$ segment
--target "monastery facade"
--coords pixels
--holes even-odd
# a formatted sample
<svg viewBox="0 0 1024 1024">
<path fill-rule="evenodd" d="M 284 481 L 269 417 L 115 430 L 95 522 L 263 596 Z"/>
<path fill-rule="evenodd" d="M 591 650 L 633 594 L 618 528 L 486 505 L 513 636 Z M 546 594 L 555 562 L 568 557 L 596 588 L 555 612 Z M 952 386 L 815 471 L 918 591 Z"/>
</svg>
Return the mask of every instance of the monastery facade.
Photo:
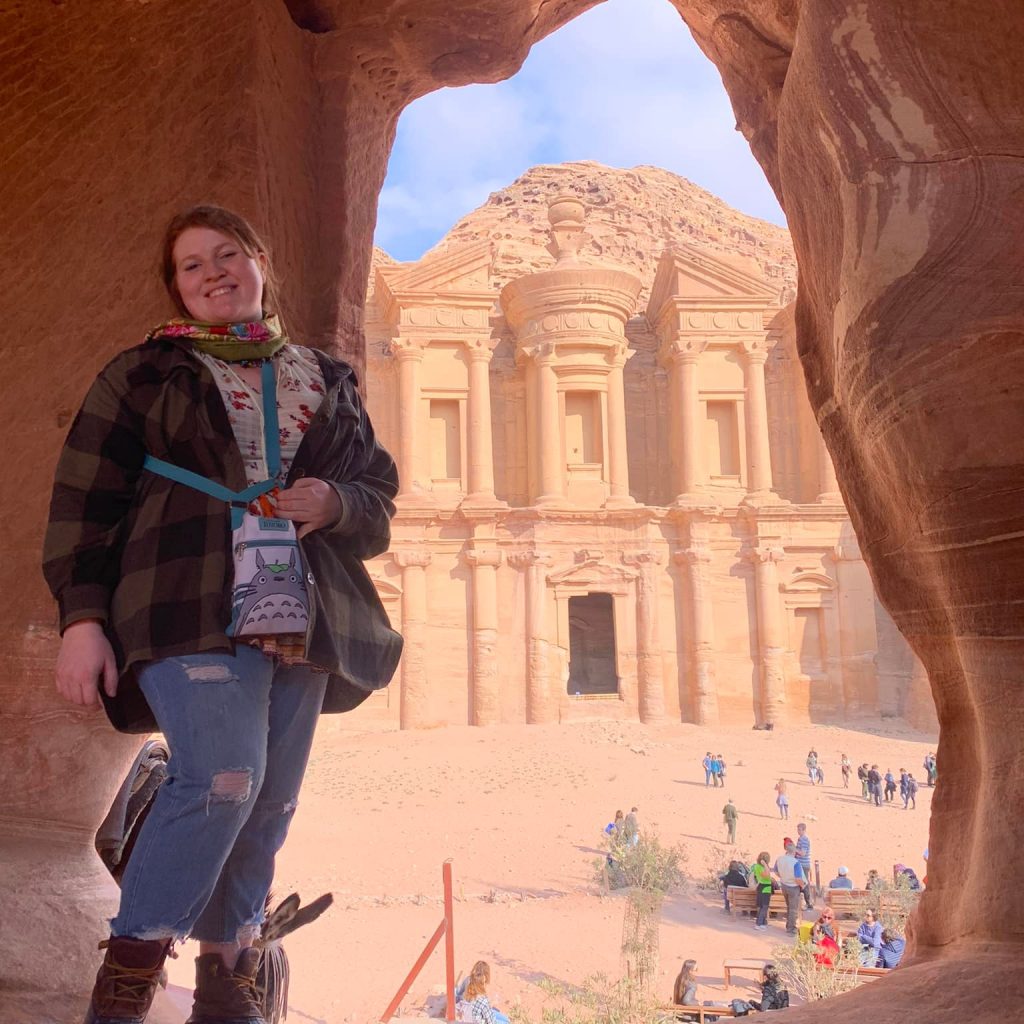
<svg viewBox="0 0 1024 1024">
<path fill-rule="evenodd" d="M 747 267 L 688 245 L 672 246 L 660 259 L 645 309 L 636 309 L 643 282 L 629 269 L 582 260 L 585 206 L 577 196 L 559 196 L 548 205 L 554 265 L 495 286 L 490 241 L 472 243 L 410 263 L 378 267 L 367 309 L 367 405 L 382 442 L 396 454 L 402 482 L 391 550 L 369 565 L 380 596 L 406 643 L 399 676 L 355 714 L 392 719 L 406 729 L 447 724 L 548 723 L 591 717 L 771 726 L 883 713 L 927 720 L 931 696 L 904 643 L 879 606 L 806 396 L 796 352 L 792 304 L 782 307 L 776 289 Z"/>
</svg>

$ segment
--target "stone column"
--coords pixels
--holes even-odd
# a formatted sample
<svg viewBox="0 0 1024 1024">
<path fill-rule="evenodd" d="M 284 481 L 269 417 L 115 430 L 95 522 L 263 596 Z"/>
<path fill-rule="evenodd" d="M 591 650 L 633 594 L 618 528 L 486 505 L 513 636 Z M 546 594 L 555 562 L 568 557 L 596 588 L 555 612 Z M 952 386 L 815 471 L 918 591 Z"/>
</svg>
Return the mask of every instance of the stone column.
<svg viewBox="0 0 1024 1024">
<path fill-rule="evenodd" d="M 615 352 L 607 386 L 609 469 L 609 497 L 605 504 L 609 507 L 620 507 L 636 505 L 629 488 L 627 436 L 625 408 L 624 365 L 628 356 L 623 345 L 620 350 Z"/>
<path fill-rule="evenodd" d="M 547 620 L 547 602 L 546 569 L 551 563 L 551 556 L 534 551 L 524 551 L 509 556 L 509 563 L 525 572 L 526 635 L 527 656 L 526 665 L 526 719 L 528 724 L 541 724 L 557 721 L 558 710 L 551 691 L 551 677 Z"/>
<path fill-rule="evenodd" d="M 494 483 L 490 383 L 489 371 L 492 351 L 486 341 L 468 345 L 469 377 L 467 439 L 468 460 L 467 501 L 493 503 L 495 499 Z"/>
<path fill-rule="evenodd" d="M 400 727 L 405 730 L 429 725 L 428 707 L 427 644 L 427 597 L 425 568 L 431 563 L 431 554 L 425 550 L 413 549 L 392 552 L 396 562 L 402 569 L 402 617 L 401 630 L 405 641 L 401 662 Z"/>
<path fill-rule="evenodd" d="M 497 567 L 501 564 L 502 553 L 496 549 L 476 548 L 465 552 L 465 558 L 472 571 L 471 585 L 472 599 L 472 690 L 471 694 L 472 724 L 482 726 L 498 724 L 501 720 L 500 679 L 497 652 L 498 620 L 497 581 Z"/>
<path fill-rule="evenodd" d="M 762 724 L 776 724 L 780 722 L 782 707 L 785 701 L 785 678 L 783 662 L 785 644 L 777 565 L 784 553 L 781 547 L 763 541 L 751 550 L 748 556 L 754 563 L 761 685 L 760 703 Z"/>
<path fill-rule="evenodd" d="M 693 720 L 698 725 L 717 725 L 719 716 L 717 697 L 717 681 L 714 640 L 713 595 L 710 578 L 711 551 L 706 542 L 691 535 L 691 546 L 674 554 L 677 563 L 686 566 L 689 588 L 690 621 L 689 625 L 692 678 L 690 689 Z"/>
<path fill-rule="evenodd" d="M 821 491 L 818 496 L 817 501 L 824 504 L 842 504 L 842 498 L 833 462 L 823 437 L 819 433 L 817 442 L 819 474 L 819 484 Z"/>
<path fill-rule="evenodd" d="M 751 347 L 747 350 L 745 363 L 747 475 L 747 498 L 765 498 L 772 492 L 772 481 L 765 381 L 765 366 L 767 351 L 760 347 Z"/>
<path fill-rule="evenodd" d="M 398 402 L 398 424 L 399 428 L 398 463 L 400 488 L 399 496 L 422 492 L 423 488 L 419 480 L 418 445 L 419 404 L 420 400 L 419 373 L 424 354 L 422 347 L 408 342 L 394 342 L 392 349 L 398 361 L 399 373 Z"/>
<path fill-rule="evenodd" d="M 658 578 L 658 566 L 661 560 L 661 553 L 653 549 L 637 552 L 623 553 L 623 563 L 637 567 L 636 588 L 637 671 L 638 683 L 638 708 L 641 721 L 646 724 L 661 722 L 665 720 L 664 680 L 662 668 L 662 649 L 659 641 L 657 588 Z"/>
<path fill-rule="evenodd" d="M 539 447 L 541 493 L 535 499 L 537 505 L 563 503 L 565 499 L 565 455 L 561 429 L 556 372 L 554 366 L 554 355 L 549 347 L 536 355 L 535 377 L 537 388 L 537 428 L 536 435 Z"/>
<path fill-rule="evenodd" d="M 702 456 L 703 425 L 701 421 L 698 376 L 699 348 L 689 347 L 673 352 L 670 373 L 672 399 L 678 410 L 677 419 L 679 435 L 675 446 L 677 479 L 676 484 L 677 502 L 684 503 L 691 501 L 703 489 Z"/>
</svg>

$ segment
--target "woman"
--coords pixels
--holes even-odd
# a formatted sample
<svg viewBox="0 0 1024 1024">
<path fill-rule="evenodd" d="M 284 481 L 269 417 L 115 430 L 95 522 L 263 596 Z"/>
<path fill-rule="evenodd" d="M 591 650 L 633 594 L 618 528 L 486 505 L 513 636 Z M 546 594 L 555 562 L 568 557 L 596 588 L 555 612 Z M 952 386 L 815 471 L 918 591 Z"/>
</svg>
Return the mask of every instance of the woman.
<svg viewBox="0 0 1024 1024">
<path fill-rule="evenodd" d="M 847 755 L 844 752 L 841 756 L 841 769 L 844 789 L 849 788 L 849 784 L 851 773 L 851 763 Z"/>
<path fill-rule="evenodd" d="M 748 876 L 742 862 L 734 860 L 729 863 L 728 871 L 719 876 L 723 886 L 724 908 L 724 913 L 731 913 L 731 908 L 729 900 L 729 886 L 744 888 L 748 887 Z"/>
<path fill-rule="evenodd" d="M 808 754 L 805 763 L 809 778 L 813 786 L 817 781 L 818 761 L 816 752 L 812 749 Z"/>
<path fill-rule="evenodd" d="M 867 966 L 875 966 L 879 957 L 879 951 L 882 941 L 883 930 L 873 910 L 869 909 L 864 912 L 863 920 L 857 931 L 857 938 L 861 946 L 861 963 Z"/>
<path fill-rule="evenodd" d="M 460 1019 L 471 1021 L 475 1024 L 509 1024 L 509 1018 L 492 1006 L 487 995 L 487 987 L 490 983 L 490 965 L 484 961 L 479 961 L 474 964 L 462 998 L 465 1004 Z"/>
<path fill-rule="evenodd" d="M 678 1006 L 693 1006 L 698 1004 L 696 976 L 697 961 L 693 959 L 688 959 L 683 962 L 680 972 L 675 980 L 673 992 L 673 1003 Z"/>
<path fill-rule="evenodd" d="M 784 988 L 776 966 L 769 963 L 764 966 L 762 974 L 760 1001 L 751 1001 L 751 1006 L 757 1011 L 765 1011 L 788 1008 L 789 1004 L 789 992 Z"/>
<path fill-rule="evenodd" d="M 769 853 L 765 851 L 760 853 L 753 867 L 754 886 L 756 890 L 757 916 L 755 927 L 760 930 L 766 930 L 772 892 L 774 885 L 770 867 L 771 857 Z"/>
<path fill-rule="evenodd" d="M 780 818 L 784 819 L 788 819 L 788 810 L 789 804 L 787 790 L 787 784 L 783 778 L 780 777 L 774 788 L 777 794 L 776 803 L 780 814 Z"/>
<path fill-rule="evenodd" d="M 842 943 L 840 930 L 836 922 L 834 912 L 830 907 L 825 907 L 821 912 L 815 924 L 819 927 L 822 933 L 826 935 L 838 944 Z"/>
<path fill-rule="evenodd" d="M 819 964 L 825 966 L 834 966 L 840 951 L 838 943 L 825 930 L 820 922 L 815 922 L 811 932 L 811 941 L 813 949 L 813 958 Z"/>
<path fill-rule="evenodd" d="M 144 1021 L 171 944 L 190 935 L 201 943 L 192 1024 L 261 1023 L 255 986 L 258 934 L 275 861 L 291 821 L 319 713 L 350 710 L 391 678 L 401 647 L 361 561 L 387 549 L 398 479 L 392 458 L 377 444 L 349 366 L 312 349 L 290 345 L 277 318 L 268 252 L 246 220 L 219 207 L 196 207 L 171 220 L 163 244 L 163 280 L 182 317 L 155 328 L 141 345 L 115 356 L 94 381 L 69 432 L 57 468 L 44 554 L 44 573 L 59 604 L 62 641 L 55 674 L 59 693 L 81 706 L 102 703 L 121 732 L 163 732 L 171 749 L 168 780 L 160 789 L 123 875 L 121 899 L 86 1018 L 87 1024 Z M 234 547 L 232 532 L 254 526 L 274 537 L 275 561 L 262 561 L 263 544 Z M 234 558 L 262 560 L 256 576 L 235 580 Z M 267 609 L 288 616 L 272 622 L 259 616 Z"/>
</svg>

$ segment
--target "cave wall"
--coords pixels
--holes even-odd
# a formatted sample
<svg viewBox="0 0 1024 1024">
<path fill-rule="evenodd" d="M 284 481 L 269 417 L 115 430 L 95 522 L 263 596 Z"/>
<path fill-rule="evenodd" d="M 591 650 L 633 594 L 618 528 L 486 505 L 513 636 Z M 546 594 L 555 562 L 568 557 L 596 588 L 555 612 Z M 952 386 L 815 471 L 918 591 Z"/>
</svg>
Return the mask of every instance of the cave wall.
<svg viewBox="0 0 1024 1024">
<path fill-rule="evenodd" d="M 1011 821 L 1024 796 L 1021 604 L 1024 600 L 1024 536 L 1020 482 L 1024 438 L 1023 135 L 1024 7 L 1016 0 L 931 4 L 910 0 L 672 0 L 722 75 L 741 129 L 787 211 L 801 270 L 796 323 L 808 389 L 879 594 L 928 670 L 941 727 L 941 779 L 933 808 L 929 890 L 914 923 L 913 963 L 898 986 L 880 982 L 828 1008 L 833 1022 L 863 1007 L 878 1021 L 899 1019 L 912 997 L 944 1021 L 965 1012 L 963 1000 L 934 997 L 940 979 L 957 983 L 974 1019 L 996 1020 L 1020 981 L 1017 970 L 986 982 L 1024 943 L 1024 897 L 1004 884 L 1024 866 Z M 14 460 L 13 485 L 0 492 L 0 510 L 26 527 L 4 552 L 19 598 L 2 625 L 6 665 L 0 681 L 0 764 L 5 782 L 3 831 L 48 852 L 56 868 L 85 857 L 88 837 L 132 748 L 89 717 L 58 704 L 49 678 L 56 648 L 54 613 L 36 568 L 51 471 L 67 422 L 94 372 L 166 308 L 150 269 L 162 223 L 180 205 L 206 198 L 238 207 L 268 232 L 286 283 L 284 307 L 297 334 L 359 360 L 362 304 L 376 204 L 398 113 L 411 99 L 440 86 L 501 79 L 516 70 L 533 42 L 594 4 L 588 0 L 419 0 L 383 5 L 367 0 L 185 0 L 58 2 L 11 1 L 0 14 L 5 158 L 0 176 L 7 369 L 0 387 L 0 415 Z M 83 989 L 94 954 L 67 937 L 60 978 L 15 953 L 50 945 L 27 890 L 3 917 L 28 922 L 28 934 L 0 933 L 0 961 L 17 985 Z M 957 964 L 929 974 L 928 959 L 942 955 Z M 814 1007 L 793 1012 L 793 1021 L 818 1019 Z"/>
</svg>

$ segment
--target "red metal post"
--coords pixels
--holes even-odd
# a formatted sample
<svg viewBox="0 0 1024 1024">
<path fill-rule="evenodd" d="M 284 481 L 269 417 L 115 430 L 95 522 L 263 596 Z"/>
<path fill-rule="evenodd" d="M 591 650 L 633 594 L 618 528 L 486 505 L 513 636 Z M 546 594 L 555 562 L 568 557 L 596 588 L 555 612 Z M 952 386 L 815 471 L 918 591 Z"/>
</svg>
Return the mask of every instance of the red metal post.
<svg viewBox="0 0 1024 1024">
<path fill-rule="evenodd" d="M 452 879 L 452 862 L 450 858 L 443 862 L 444 917 L 445 937 L 446 979 L 446 1020 L 453 1021 L 455 1018 L 454 977 L 455 972 L 454 959 L 453 910 Z"/>
<path fill-rule="evenodd" d="M 379 1019 L 383 1024 L 391 1019 L 430 956 L 440 941 L 441 937 L 445 936 L 446 1002 L 446 1021 L 453 1021 L 455 1008 L 454 989 L 454 950 L 453 927 L 452 862 L 449 858 L 443 864 L 444 917 L 406 977 L 393 999 Z"/>
</svg>

